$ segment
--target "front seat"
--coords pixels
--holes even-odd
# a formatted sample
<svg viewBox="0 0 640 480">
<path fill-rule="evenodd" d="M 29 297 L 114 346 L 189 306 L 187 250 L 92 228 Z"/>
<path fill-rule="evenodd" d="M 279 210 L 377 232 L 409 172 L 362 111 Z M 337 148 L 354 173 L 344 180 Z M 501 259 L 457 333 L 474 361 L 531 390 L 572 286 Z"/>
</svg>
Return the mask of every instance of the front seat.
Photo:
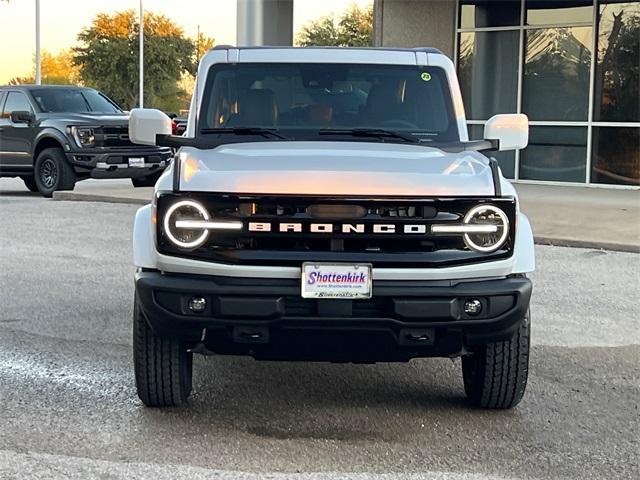
<svg viewBox="0 0 640 480">
<path fill-rule="evenodd" d="M 268 89 L 252 89 L 244 92 L 238 103 L 238 117 L 234 126 L 261 126 L 265 127 L 276 126 L 278 119 L 278 108 L 274 92 Z"/>
<path fill-rule="evenodd" d="M 402 90 L 398 85 L 388 84 L 383 85 L 374 85 L 369 92 L 366 103 L 362 112 L 365 123 L 376 125 L 388 121 L 397 120 L 401 118 L 402 114 Z"/>
</svg>

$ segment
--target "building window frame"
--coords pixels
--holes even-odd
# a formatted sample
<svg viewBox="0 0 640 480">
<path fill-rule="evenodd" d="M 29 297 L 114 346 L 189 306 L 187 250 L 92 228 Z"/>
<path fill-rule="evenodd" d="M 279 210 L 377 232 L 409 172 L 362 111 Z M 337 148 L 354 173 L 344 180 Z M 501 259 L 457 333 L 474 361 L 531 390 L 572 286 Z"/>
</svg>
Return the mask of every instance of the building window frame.
<svg viewBox="0 0 640 480">
<path fill-rule="evenodd" d="M 597 68 L 600 13 L 601 0 L 592 0 L 593 11 L 591 22 L 567 22 L 555 24 L 526 25 L 526 0 L 521 0 L 520 19 L 520 25 L 495 27 L 460 28 L 461 6 L 461 0 L 456 0 L 454 56 L 454 63 L 457 71 L 459 60 L 460 37 L 462 33 L 471 32 L 486 32 L 519 31 L 517 93 L 516 101 L 517 113 L 522 113 L 525 54 L 525 35 L 527 30 L 533 30 L 549 28 L 592 27 L 591 56 L 589 71 L 589 79 L 587 117 L 586 121 L 529 121 L 530 126 L 577 127 L 587 127 L 587 138 L 584 182 L 573 182 L 520 179 L 520 172 L 521 150 L 516 150 L 515 155 L 514 176 L 512 180 L 516 183 L 576 186 L 585 186 L 599 188 L 638 189 L 638 185 L 626 185 L 593 183 L 591 177 L 593 150 L 593 127 L 625 127 L 640 128 L 640 122 L 616 122 L 594 121 L 596 68 Z M 486 120 L 466 120 L 467 125 L 486 125 Z"/>
</svg>

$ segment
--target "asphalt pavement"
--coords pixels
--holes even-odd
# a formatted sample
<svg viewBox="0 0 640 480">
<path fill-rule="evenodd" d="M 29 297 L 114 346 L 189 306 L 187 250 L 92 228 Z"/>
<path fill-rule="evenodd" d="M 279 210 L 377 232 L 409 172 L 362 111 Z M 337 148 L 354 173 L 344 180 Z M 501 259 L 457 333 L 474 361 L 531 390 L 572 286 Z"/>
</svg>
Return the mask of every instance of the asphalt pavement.
<svg viewBox="0 0 640 480">
<path fill-rule="evenodd" d="M 131 358 L 131 322 L 133 291 L 131 256 L 131 230 L 135 205 L 53 201 L 18 193 L 0 197 L 0 479 L 45 478 L 135 478 L 174 479 L 184 478 L 301 480 L 358 479 L 617 479 L 638 478 L 640 474 L 640 318 L 637 307 L 640 296 L 640 254 L 537 245 L 538 271 L 534 274 L 533 339 L 529 388 L 521 405 L 510 412 L 473 410 L 464 401 L 459 360 L 415 360 L 407 364 L 350 365 L 260 362 L 238 357 L 196 357 L 193 398 L 185 408 L 160 410 L 144 408 L 135 395 Z"/>
</svg>

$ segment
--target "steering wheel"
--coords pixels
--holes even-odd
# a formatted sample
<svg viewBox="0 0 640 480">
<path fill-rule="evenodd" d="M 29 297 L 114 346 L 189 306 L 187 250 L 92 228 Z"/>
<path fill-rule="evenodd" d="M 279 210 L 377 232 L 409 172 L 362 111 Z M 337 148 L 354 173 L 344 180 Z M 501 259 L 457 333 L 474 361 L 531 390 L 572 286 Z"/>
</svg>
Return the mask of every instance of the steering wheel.
<svg viewBox="0 0 640 480">
<path fill-rule="evenodd" d="M 396 119 L 388 120 L 379 123 L 379 127 L 401 128 L 418 129 L 418 126 L 408 121 Z"/>
</svg>

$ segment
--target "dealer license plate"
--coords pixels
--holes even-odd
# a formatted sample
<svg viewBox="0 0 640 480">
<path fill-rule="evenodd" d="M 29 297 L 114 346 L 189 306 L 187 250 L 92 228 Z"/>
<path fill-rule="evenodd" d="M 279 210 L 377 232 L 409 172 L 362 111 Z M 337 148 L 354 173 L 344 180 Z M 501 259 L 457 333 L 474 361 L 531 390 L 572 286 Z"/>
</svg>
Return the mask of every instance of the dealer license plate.
<svg viewBox="0 0 640 480">
<path fill-rule="evenodd" d="M 142 157 L 129 157 L 128 162 L 130 167 L 143 168 L 145 163 L 145 159 Z"/>
<path fill-rule="evenodd" d="M 372 269 L 370 264 L 345 264 L 313 263 L 309 262 L 302 265 L 302 281 L 301 294 L 303 298 L 318 298 L 351 299 L 371 298 L 372 292 Z"/>
</svg>

